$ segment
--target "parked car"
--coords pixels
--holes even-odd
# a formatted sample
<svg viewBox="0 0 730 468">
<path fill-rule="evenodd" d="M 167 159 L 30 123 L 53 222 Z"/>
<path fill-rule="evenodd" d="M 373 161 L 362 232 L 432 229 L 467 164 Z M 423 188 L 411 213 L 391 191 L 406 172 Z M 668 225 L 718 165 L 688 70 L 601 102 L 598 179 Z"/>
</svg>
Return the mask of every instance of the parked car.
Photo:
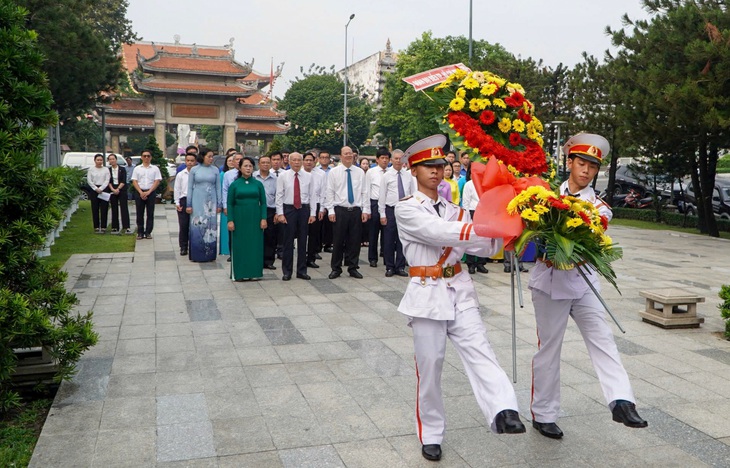
<svg viewBox="0 0 730 468">
<path fill-rule="evenodd" d="M 723 219 L 730 220 L 730 178 L 716 176 L 715 185 L 712 196 L 712 202 L 713 212 L 716 217 Z M 685 207 L 688 214 L 693 215 L 697 215 L 697 202 L 696 195 L 693 188 L 693 184 L 689 183 L 685 191 Z"/>
<path fill-rule="evenodd" d="M 98 152 L 68 152 L 64 154 L 62 165 L 68 167 L 79 167 L 77 168 L 87 169 L 94 166 L 94 156 L 97 154 L 103 154 Z M 121 166 L 126 167 L 126 162 L 124 158 L 118 157 L 118 165 Z M 104 165 L 107 165 L 106 160 Z"/>
<path fill-rule="evenodd" d="M 621 165 L 616 169 L 614 188 L 614 195 L 617 195 L 627 193 L 632 189 L 637 192 L 643 197 L 646 196 L 647 192 L 649 191 L 646 185 L 646 177 L 638 173 L 630 165 Z"/>
</svg>

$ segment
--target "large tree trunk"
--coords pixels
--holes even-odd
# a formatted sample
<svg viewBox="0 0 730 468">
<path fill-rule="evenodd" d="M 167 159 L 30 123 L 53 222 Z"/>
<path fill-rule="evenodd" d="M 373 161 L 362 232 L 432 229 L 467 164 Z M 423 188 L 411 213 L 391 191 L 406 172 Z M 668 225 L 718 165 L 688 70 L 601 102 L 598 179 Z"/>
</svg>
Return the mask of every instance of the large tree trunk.
<svg viewBox="0 0 730 468">
<path fill-rule="evenodd" d="M 703 135 L 700 140 L 698 160 L 699 172 L 699 179 L 701 191 L 701 198 L 699 198 L 699 193 L 696 191 L 698 207 L 698 211 L 700 215 L 700 224 L 705 226 L 705 231 L 702 231 L 713 237 L 719 237 L 719 233 L 712 206 L 712 196 L 714 188 L 715 178 L 715 169 L 717 158 L 717 154 L 713 157 L 708 150 L 706 136 Z M 714 158 L 714 165 L 712 162 Z"/>
<path fill-rule="evenodd" d="M 610 206 L 613 206 L 613 197 L 615 182 L 615 178 L 619 156 L 619 148 L 615 144 L 616 137 L 615 134 L 616 132 L 614 127 L 611 133 L 611 148 L 613 149 L 613 153 L 609 165 L 609 174 L 608 178 L 606 196 L 607 200 L 603 200 Z"/>
</svg>

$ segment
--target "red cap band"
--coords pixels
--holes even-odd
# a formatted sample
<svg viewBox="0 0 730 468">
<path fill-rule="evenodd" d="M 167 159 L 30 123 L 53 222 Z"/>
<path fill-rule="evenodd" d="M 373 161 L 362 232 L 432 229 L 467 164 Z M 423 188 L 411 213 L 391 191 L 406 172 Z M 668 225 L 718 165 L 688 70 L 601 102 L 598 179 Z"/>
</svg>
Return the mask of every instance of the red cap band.
<svg viewBox="0 0 730 468">
<path fill-rule="evenodd" d="M 569 150 L 569 154 L 580 154 L 596 158 L 599 162 L 602 161 L 602 152 L 597 146 L 582 144 L 572 146 Z"/>
<path fill-rule="evenodd" d="M 412 154 L 408 159 L 408 164 L 413 165 L 422 162 L 435 159 L 440 159 L 444 157 L 442 148 L 438 147 L 428 148 Z"/>
</svg>

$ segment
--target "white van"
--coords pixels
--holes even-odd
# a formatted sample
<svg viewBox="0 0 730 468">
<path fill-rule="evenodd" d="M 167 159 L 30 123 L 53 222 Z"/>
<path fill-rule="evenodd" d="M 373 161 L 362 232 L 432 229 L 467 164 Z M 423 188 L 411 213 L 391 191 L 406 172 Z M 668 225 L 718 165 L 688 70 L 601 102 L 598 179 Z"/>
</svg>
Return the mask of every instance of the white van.
<svg viewBox="0 0 730 468">
<path fill-rule="evenodd" d="M 94 161 L 94 156 L 102 153 L 96 152 L 68 152 L 64 154 L 62 165 L 69 167 L 78 167 L 83 169 L 87 169 L 95 166 Z M 117 155 L 118 166 L 127 167 L 126 161 L 121 156 Z M 109 164 L 105 160 L 105 166 Z M 111 153 L 107 153 L 107 155 Z"/>
</svg>

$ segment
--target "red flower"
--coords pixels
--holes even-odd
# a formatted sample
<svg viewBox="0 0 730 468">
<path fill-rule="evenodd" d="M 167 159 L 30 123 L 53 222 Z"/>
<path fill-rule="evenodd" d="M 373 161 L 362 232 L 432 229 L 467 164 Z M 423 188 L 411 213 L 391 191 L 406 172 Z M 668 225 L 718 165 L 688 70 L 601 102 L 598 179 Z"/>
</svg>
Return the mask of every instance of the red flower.
<svg viewBox="0 0 730 468">
<path fill-rule="evenodd" d="M 521 143 L 521 138 L 519 134 L 515 132 L 512 132 L 509 136 L 509 141 L 512 146 L 517 146 Z"/>
<path fill-rule="evenodd" d="M 516 108 L 521 106 L 521 104 L 518 104 L 516 100 L 511 97 L 508 97 L 504 99 L 505 104 L 509 106 L 510 107 Z"/>
<path fill-rule="evenodd" d="M 532 118 L 532 116 L 528 114 L 522 109 L 519 109 L 517 115 L 518 113 L 518 117 L 526 123 L 527 123 L 531 122 Z"/>
<path fill-rule="evenodd" d="M 493 111 L 489 110 L 485 110 L 481 113 L 480 118 L 480 122 L 485 125 L 489 125 L 493 124 L 496 120 L 496 117 Z"/>
<path fill-rule="evenodd" d="M 589 217 L 588 216 L 588 215 L 581 211 L 577 213 L 586 225 L 590 226 L 591 222 Z"/>
<path fill-rule="evenodd" d="M 566 211 L 570 209 L 570 205 L 567 204 L 561 201 L 560 199 L 551 197 L 547 199 L 547 200 L 550 205 L 555 208 Z"/>
<path fill-rule="evenodd" d="M 525 101 L 524 95 L 517 91 L 516 91 L 511 94 L 510 98 L 517 104 L 513 107 L 521 107 Z"/>
<path fill-rule="evenodd" d="M 606 230 L 608 229 L 608 218 L 605 216 L 601 215 L 600 218 L 603 229 Z"/>
</svg>

